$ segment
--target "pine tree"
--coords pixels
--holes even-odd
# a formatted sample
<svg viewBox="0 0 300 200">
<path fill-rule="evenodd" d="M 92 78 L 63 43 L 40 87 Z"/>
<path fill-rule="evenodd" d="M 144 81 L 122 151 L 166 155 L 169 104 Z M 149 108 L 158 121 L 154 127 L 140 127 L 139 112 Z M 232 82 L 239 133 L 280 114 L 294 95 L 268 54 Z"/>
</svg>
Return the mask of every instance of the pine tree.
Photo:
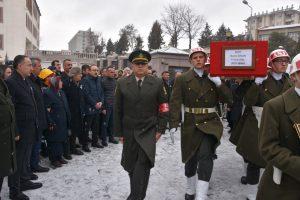
<svg viewBox="0 0 300 200">
<path fill-rule="evenodd" d="M 219 28 L 215 35 L 214 35 L 213 39 L 219 41 L 225 41 L 227 38 L 226 34 L 227 30 L 224 24 L 222 24 Z"/>
<path fill-rule="evenodd" d="M 201 35 L 198 41 L 198 45 L 202 47 L 209 47 L 210 45 L 210 41 L 211 43 L 212 37 L 213 37 L 211 28 L 207 22 L 204 29 L 201 33 Z"/>
<path fill-rule="evenodd" d="M 124 52 L 128 51 L 129 47 L 129 42 L 128 37 L 125 32 L 121 34 L 120 38 L 117 43 L 116 46 L 115 51 L 116 49 L 116 53 L 120 55 L 121 54 Z"/>
<path fill-rule="evenodd" d="M 134 43 L 136 43 L 135 48 L 135 50 L 139 49 L 143 49 L 144 45 L 143 47 L 143 42 L 144 42 L 141 36 L 139 34 L 136 38 L 136 42 Z"/>
<path fill-rule="evenodd" d="M 115 51 L 115 46 L 111 39 L 109 39 L 106 45 L 107 54 L 110 54 Z"/>
<path fill-rule="evenodd" d="M 153 25 L 149 35 L 148 38 L 148 45 L 149 51 L 151 51 L 155 49 L 160 49 L 164 42 L 163 43 L 162 31 L 161 24 L 156 20 Z"/>
</svg>

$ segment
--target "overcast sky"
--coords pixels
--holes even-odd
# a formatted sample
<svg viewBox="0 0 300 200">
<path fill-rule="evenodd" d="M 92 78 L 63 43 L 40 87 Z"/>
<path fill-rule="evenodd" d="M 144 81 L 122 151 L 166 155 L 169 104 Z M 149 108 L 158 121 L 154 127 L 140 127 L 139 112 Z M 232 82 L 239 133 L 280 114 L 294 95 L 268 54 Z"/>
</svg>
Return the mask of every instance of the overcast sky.
<svg viewBox="0 0 300 200">
<path fill-rule="evenodd" d="M 145 49 L 147 49 L 147 39 L 154 20 L 160 20 L 165 6 L 181 2 L 190 5 L 197 13 L 205 16 L 206 20 L 211 26 L 214 33 L 222 23 L 231 28 L 234 35 L 245 32 L 245 23 L 243 20 L 250 16 L 250 8 L 243 4 L 241 0 L 157 0 L 36 0 L 41 10 L 41 42 L 40 49 L 45 50 L 64 50 L 68 49 L 68 43 L 78 30 L 86 30 L 90 27 L 97 32 L 101 32 L 106 40 L 111 37 L 114 42 L 118 39 L 119 30 L 127 24 L 134 24 L 143 38 Z M 294 5 L 294 7 L 299 8 L 299 0 L 248 0 L 249 4 L 253 7 L 253 13 L 261 12 L 266 10 L 271 11 L 278 8 Z M 188 48 L 188 43 L 184 40 L 179 40 L 179 48 Z M 196 41 L 192 44 L 196 46 Z"/>
</svg>

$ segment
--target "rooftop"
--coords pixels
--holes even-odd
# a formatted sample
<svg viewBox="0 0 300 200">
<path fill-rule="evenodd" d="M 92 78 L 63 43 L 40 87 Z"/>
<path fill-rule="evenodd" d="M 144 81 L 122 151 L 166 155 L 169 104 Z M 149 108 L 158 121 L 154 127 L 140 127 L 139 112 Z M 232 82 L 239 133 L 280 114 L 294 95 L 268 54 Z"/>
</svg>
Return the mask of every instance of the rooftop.
<svg viewBox="0 0 300 200">
<path fill-rule="evenodd" d="M 300 27 L 300 24 L 291 24 L 289 25 L 282 25 L 276 26 L 262 27 L 257 30 L 269 30 L 282 29 L 291 28 Z"/>
<path fill-rule="evenodd" d="M 162 54 L 176 54 L 187 55 L 189 54 L 185 51 L 178 49 L 174 47 L 165 47 L 165 48 L 154 50 L 149 53 L 152 54 L 159 54 L 157 53 Z"/>
</svg>

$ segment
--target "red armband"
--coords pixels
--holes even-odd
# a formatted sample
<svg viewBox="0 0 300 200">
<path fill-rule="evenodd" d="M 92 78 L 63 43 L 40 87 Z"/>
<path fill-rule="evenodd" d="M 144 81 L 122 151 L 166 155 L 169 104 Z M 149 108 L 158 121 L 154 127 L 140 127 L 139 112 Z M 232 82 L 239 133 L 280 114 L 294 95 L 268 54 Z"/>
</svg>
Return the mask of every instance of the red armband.
<svg viewBox="0 0 300 200">
<path fill-rule="evenodd" d="M 159 107 L 159 113 L 162 113 L 169 112 L 169 104 L 167 103 L 162 103 L 164 104 L 160 104 Z"/>
</svg>

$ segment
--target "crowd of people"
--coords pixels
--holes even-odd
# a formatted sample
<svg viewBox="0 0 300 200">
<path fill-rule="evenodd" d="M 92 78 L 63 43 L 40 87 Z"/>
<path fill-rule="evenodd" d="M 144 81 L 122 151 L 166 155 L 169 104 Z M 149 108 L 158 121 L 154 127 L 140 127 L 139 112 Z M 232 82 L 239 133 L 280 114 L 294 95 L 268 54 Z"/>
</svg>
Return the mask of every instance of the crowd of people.
<svg viewBox="0 0 300 200">
<path fill-rule="evenodd" d="M 24 55 L 19 55 L 14 58 L 13 65 L 0 65 L 1 85 L 1 98 L 3 96 L 3 105 L 9 104 L 9 112 L 1 109 L 1 129 L 1 146 L 1 152 L 7 154 L 7 160 L 2 160 L 1 154 L 1 187 L 4 177 L 8 175 L 8 182 L 10 190 L 9 198 L 14 199 L 30 199 L 22 191 L 41 188 L 43 183 L 31 181 L 39 179 L 35 173 L 47 173 L 50 169 L 40 165 L 40 156 L 48 157 L 53 169 L 61 167 L 72 160 L 72 155 L 82 155 L 91 151 L 91 147 L 96 148 L 103 148 L 108 147 L 108 143 L 119 144 L 113 133 L 114 93 L 117 79 L 131 75 L 131 68 L 118 71 L 112 66 L 100 70 L 96 65 L 85 65 L 81 67 L 73 67 L 72 61 L 68 59 L 63 61 L 62 66 L 58 60 L 54 60 L 49 67 L 43 69 L 39 58 L 30 58 Z M 2 165 L 2 161 L 9 164 Z M 10 126 L 10 130 L 5 128 Z M 5 133 L 6 138 L 2 138 Z"/>
<path fill-rule="evenodd" d="M 203 48 L 199 47 L 190 50 L 189 59 L 192 66 L 186 73 L 176 73 L 175 78 L 171 80 L 169 71 L 164 71 L 158 79 L 156 71 L 151 69 L 148 64 L 151 59 L 150 53 L 142 50 L 133 51 L 128 57 L 132 67 L 117 71 L 112 65 L 100 70 L 96 65 L 84 65 L 80 67 L 74 67 L 72 61 L 68 59 L 64 60 L 61 67 L 59 60 L 54 60 L 50 67 L 42 69 L 40 59 L 19 55 L 14 58 L 13 66 L 0 65 L 0 124 L 1 138 L 0 154 L 1 158 L 0 185 L 2 187 L 3 177 L 8 176 L 9 197 L 14 200 L 25 200 L 30 199 L 22 191 L 40 188 L 42 183 L 31 181 L 39 179 L 35 173 L 49 172 L 49 168 L 40 165 L 40 154 L 48 157 L 53 169 L 61 167 L 72 160 L 72 155 L 81 155 L 91 152 L 91 148 L 108 148 L 108 143 L 117 144 L 121 141 L 123 148 L 121 164 L 128 173 L 130 181 L 130 193 L 127 200 L 143 200 L 146 195 L 151 169 L 154 165 L 156 143 L 168 127 L 172 139 L 177 130 L 181 129 L 181 143 L 182 161 L 185 165 L 186 187 L 185 200 L 206 200 L 215 159 L 217 159 L 216 151 L 223 133 L 223 124 L 219 115 L 220 111 L 219 104 L 228 104 L 227 120 L 230 128 L 230 140 L 236 147 L 236 151 L 244 158 L 245 174 L 241 175 L 241 183 L 250 188 L 251 193 L 245 195 L 248 200 L 264 200 L 269 199 L 300 200 L 300 98 L 300 53 L 292 60 L 285 49 L 280 48 L 271 52 L 267 64 L 268 72 L 266 77 L 230 78 L 212 77 L 209 73 L 210 64 L 208 55 Z M 261 171 L 264 167 L 264 173 L 261 177 Z"/>
</svg>

